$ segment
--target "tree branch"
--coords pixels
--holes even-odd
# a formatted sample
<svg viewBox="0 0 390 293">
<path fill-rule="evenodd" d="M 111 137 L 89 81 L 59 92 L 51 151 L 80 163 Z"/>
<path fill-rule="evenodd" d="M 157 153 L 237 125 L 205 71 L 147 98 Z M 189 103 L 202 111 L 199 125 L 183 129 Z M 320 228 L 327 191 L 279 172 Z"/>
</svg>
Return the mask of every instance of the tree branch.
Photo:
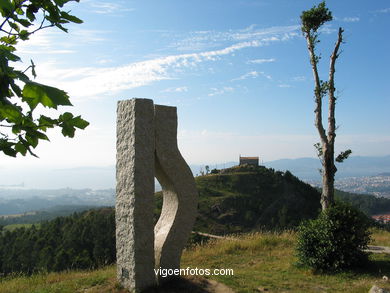
<svg viewBox="0 0 390 293">
<path fill-rule="evenodd" d="M 325 130 L 323 126 L 322 119 L 322 87 L 318 72 L 317 65 L 318 61 L 314 51 L 314 46 L 315 36 L 312 36 L 310 32 L 305 32 L 305 36 L 310 57 L 315 85 L 315 100 L 316 106 L 314 111 L 315 113 L 315 125 L 318 131 L 321 140 L 322 146 L 328 143 Z"/>
<path fill-rule="evenodd" d="M 336 135 L 335 108 L 336 101 L 335 92 L 334 80 L 336 59 L 337 59 L 339 55 L 338 51 L 343 40 L 342 33 L 343 35 L 343 29 L 340 27 L 338 31 L 338 38 L 335 45 L 333 52 L 330 58 L 329 81 L 329 86 L 328 90 L 329 102 L 328 125 L 328 141 L 334 144 L 335 139 Z"/>
</svg>

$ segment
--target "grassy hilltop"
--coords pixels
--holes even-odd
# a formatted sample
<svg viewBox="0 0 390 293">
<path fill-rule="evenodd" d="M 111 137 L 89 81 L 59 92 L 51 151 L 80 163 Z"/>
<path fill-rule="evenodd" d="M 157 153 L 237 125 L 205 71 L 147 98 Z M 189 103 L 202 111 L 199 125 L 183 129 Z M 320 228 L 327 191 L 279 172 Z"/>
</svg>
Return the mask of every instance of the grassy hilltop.
<svg viewBox="0 0 390 293">
<path fill-rule="evenodd" d="M 293 293 L 312 292 L 336 292 L 367 293 L 373 284 L 390 289 L 390 284 L 381 278 L 390 271 L 390 255 L 378 254 L 370 256 L 372 263 L 370 268 L 338 274 L 328 275 L 322 275 L 316 274 L 309 270 L 297 268 L 294 264 L 296 259 L 293 253 L 297 235 L 293 232 L 284 232 L 280 233 L 260 233 L 244 235 L 238 239 L 230 240 L 216 240 L 184 250 L 181 268 L 221 268 L 234 270 L 234 276 L 212 276 L 206 277 L 227 285 L 235 291 L 241 293 L 264 292 L 289 292 Z M 126 292 L 116 283 L 116 268 L 114 264 L 97 270 L 87 271 L 69 271 L 57 273 L 38 274 L 28 277 L 13 277 L 2 278 L 0 282 L 0 292 L 5 293 L 17 292 L 22 293 L 50 293 L 54 292 L 63 293 L 85 292 L 94 293 L 117 292 Z M 381 245 L 390 243 L 390 232 L 374 231 L 372 244 Z M 198 280 L 196 284 L 202 284 L 202 280 Z M 188 292 L 190 291 L 171 291 L 170 292 Z"/>
<path fill-rule="evenodd" d="M 268 289 L 268 292 L 367 292 L 375 282 L 382 286 L 388 286 L 381 281 L 382 276 L 390 273 L 390 255 L 380 254 L 371 255 L 371 267 L 364 270 L 331 275 L 318 275 L 309 270 L 297 268 L 295 254 L 296 233 L 292 229 L 304 219 L 315 218 L 320 210 L 318 190 L 301 181 L 289 172 L 281 172 L 263 167 L 238 166 L 195 178 L 199 193 L 199 214 L 193 230 L 219 235 L 234 234 L 233 239 L 224 239 L 188 247 L 183 253 L 182 267 L 199 268 L 222 268 L 234 270 L 234 276 L 209 276 L 208 278 L 216 280 L 229 286 L 237 292 L 251 292 Z M 105 208 L 60 218 L 29 228 L 4 229 L 0 238 L 0 264 L 2 268 L 15 273 L 2 274 L 0 281 L 0 292 L 125 292 L 116 282 L 114 261 L 115 257 L 115 228 L 113 208 Z M 372 244 L 390 246 L 390 232 L 375 230 Z M 156 220 L 162 205 L 162 192 L 156 194 Z M 371 208 L 379 208 L 374 198 L 369 198 L 368 202 Z M 359 206 L 366 206 L 364 201 L 357 195 Z M 32 273 L 31 277 L 22 275 L 20 270 Z M 355 202 L 354 197 L 349 194 L 348 201 Z M 194 278 L 197 284 L 202 284 L 202 280 Z M 192 240 L 199 239 L 195 236 Z"/>
<path fill-rule="evenodd" d="M 314 218 L 318 214 L 320 207 L 320 195 L 317 190 L 299 180 L 289 172 L 278 172 L 261 166 L 257 167 L 245 165 L 222 170 L 219 173 L 196 177 L 196 182 L 199 193 L 199 214 L 194 230 L 199 231 L 218 234 L 226 234 L 273 229 L 287 229 L 298 225 L 303 219 Z"/>
</svg>

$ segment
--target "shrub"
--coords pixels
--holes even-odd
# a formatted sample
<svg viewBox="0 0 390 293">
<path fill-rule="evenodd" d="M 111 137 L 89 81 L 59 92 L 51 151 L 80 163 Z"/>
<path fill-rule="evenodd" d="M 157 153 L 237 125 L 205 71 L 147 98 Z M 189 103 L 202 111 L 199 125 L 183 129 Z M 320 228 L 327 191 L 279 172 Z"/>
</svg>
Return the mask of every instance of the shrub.
<svg viewBox="0 0 390 293">
<path fill-rule="evenodd" d="M 321 271 L 336 272 L 345 269 L 360 266 L 368 261 L 367 254 L 363 251 L 367 246 L 370 240 L 369 223 L 368 218 L 360 211 L 345 203 L 337 203 L 336 205 L 329 208 L 321 213 L 317 219 L 306 221 L 299 226 L 298 233 L 297 255 L 299 260 L 300 265 L 308 266 L 317 271 Z"/>
</svg>

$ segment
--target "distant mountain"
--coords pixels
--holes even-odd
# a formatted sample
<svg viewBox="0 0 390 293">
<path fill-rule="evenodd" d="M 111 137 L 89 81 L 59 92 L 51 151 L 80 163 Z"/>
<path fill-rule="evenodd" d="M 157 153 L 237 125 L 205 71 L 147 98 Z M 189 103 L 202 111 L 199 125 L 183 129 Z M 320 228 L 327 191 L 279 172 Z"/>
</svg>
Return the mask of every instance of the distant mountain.
<svg viewBox="0 0 390 293">
<path fill-rule="evenodd" d="M 8 215 L 24 213 L 32 211 L 40 211 L 50 209 L 57 206 L 113 206 L 115 201 L 115 190 L 113 189 L 100 190 L 82 189 L 76 189 L 65 188 L 65 189 L 47 190 L 7 189 L 0 189 L 0 215 Z"/>
<path fill-rule="evenodd" d="M 382 173 L 390 173 L 390 155 L 386 156 L 376 157 L 356 156 L 352 156 L 343 163 L 337 165 L 338 170 L 336 174 L 336 178 L 371 176 L 373 176 Z M 280 171 L 288 170 L 301 179 L 306 180 L 320 180 L 320 175 L 318 170 L 322 167 L 318 158 L 299 158 L 297 159 L 283 159 L 264 163 L 265 167 L 270 167 Z"/>
<path fill-rule="evenodd" d="M 115 165 L 99 167 L 62 168 L 44 169 L 10 169 L 0 168 L 0 188 L 51 189 L 69 188 L 78 189 L 104 189 L 115 188 Z M 390 172 L 390 156 L 372 157 L 353 156 L 341 164 L 338 164 L 338 171 L 335 178 L 370 176 Z M 282 159 L 263 163 L 264 166 L 283 171 L 288 170 L 301 179 L 306 180 L 320 180 L 320 176 L 318 170 L 321 167 L 318 158 L 300 158 L 298 159 Z M 227 162 L 215 164 L 189 164 L 194 175 L 200 175 L 205 171 L 205 166 L 208 165 L 211 170 L 215 168 L 219 169 L 223 169 L 238 165 L 238 161 Z"/>
</svg>

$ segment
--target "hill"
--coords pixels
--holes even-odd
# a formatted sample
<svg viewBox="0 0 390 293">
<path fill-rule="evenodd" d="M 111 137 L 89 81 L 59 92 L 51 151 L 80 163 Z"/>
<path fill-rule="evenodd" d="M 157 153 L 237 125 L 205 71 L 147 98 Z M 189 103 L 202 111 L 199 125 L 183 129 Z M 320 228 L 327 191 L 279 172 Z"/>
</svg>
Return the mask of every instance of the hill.
<svg viewBox="0 0 390 293">
<path fill-rule="evenodd" d="M 216 234 L 239 233 L 264 229 L 284 229 L 296 226 L 304 219 L 317 217 L 320 207 L 320 195 L 317 190 L 292 175 L 289 171 L 283 172 L 276 171 L 261 166 L 257 167 L 251 166 L 238 166 L 224 169 L 215 174 L 196 177 L 196 182 L 199 193 L 199 214 L 194 230 Z"/>
<path fill-rule="evenodd" d="M 341 164 L 337 164 L 338 171 L 337 172 L 337 178 L 371 176 L 381 173 L 385 173 L 390 172 L 390 155 L 385 156 L 352 156 L 347 160 Z M 320 175 L 318 170 L 321 166 L 320 161 L 316 158 L 299 158 L 295 159 L 282 159 L 263 163 L 268 167 L 270 167 L 279 170 L 289 170 L 303 180 L 320 180 Z"/>
<path fill-rule="evenodd" d="M 368 292 L 372 285 L 376 284 L 380 287 L 390 289 L 390 284 L 382 280 L 383 273 L 390 271 L 390 256 L 382 254 L 370 254 L 371 266 L 365 270 L 361 270 L 329 275 L 316 274 L 308 269 L 297 268 L 295 264 L 294 248 L 296 240 L 296 234 L 292 231 L 282 233 L 261 233 L 242 235 L 238 238 L 228 240 L 222 239 L 210 242 L 187 249 L 183 253 L 181 264 L 182 268 L 191 268 L 232 271 L 234 274 L 202 276 L 184 276 L 200 287 L 204 287 L 204 277 L 226 284 L 236 292 L 250 293 L 255 292 L 339 292 L 364 293 Z M 55 273 L 39 273 L 32 276 L 15 276 L 11 278 L 3 278 L 0 283 L 0 292 L 6 293 L 57 292 L 69 293 L 78 292 L 103 293 L 109 292 L 122 293 L 128 292 L 120 287 L 116 280 L 116 265 L 110 265 L 97 270 L 75 271 L 70 270 L 65 272 Z M 372 245 L 381 245 L 390 242 L 390 232 L 374 231 Z M 154 290 L 153 293 L 172 292 L 182 293 L 199 292 L 207 293 L 211 291 L 199 290 L 193 291 L 186 288 L 179 291 L 173 283 L 167 291 Z"/>
<path fill-rule="evenodd" d="M 194 229 L 196 231 L 222 235 L 227 234 L 267 230 L 283 230 L 296 227 L 303 219 L 315 218 L 320 209 L 320 194 L 316 189 L 298 179 L 289 172 L 276 171 L 263 167 L 242 166 L 219 170 L 213 170 L 213 174 L 195 177 L 200 196 L 198 209 L 199 213 Z M 18 272 L 31 273 L 39 271 L 59 271 L 70 268 L 75 269 L 96 268 L 115 262 L 115 213 L 113 208 L 104 208 L 75 214 L 67 217 L 59 217 L 50 221 L 43 222 L 38 226 L 14 226 L 10 229 L 3 229 L 0 225 L 0 273 L 6 275 Z M 157 221 L 162 204 L 162 192 L 156 194 L 156 206 L 155 217 Z M 198 241 L 199 237 L 193 235 L 192 241 Z"/>
<path fill-rule="evenodd" d="M 385 214 L 390 213 L 390 198 L 378 197 L 373 195 L 365 194 L 359 194 L 353 193 L 337 190 L 335 190 L 335 198 L 347 202 L 364 212 L 369 216 L 379 214 Z"/>
</svg>

